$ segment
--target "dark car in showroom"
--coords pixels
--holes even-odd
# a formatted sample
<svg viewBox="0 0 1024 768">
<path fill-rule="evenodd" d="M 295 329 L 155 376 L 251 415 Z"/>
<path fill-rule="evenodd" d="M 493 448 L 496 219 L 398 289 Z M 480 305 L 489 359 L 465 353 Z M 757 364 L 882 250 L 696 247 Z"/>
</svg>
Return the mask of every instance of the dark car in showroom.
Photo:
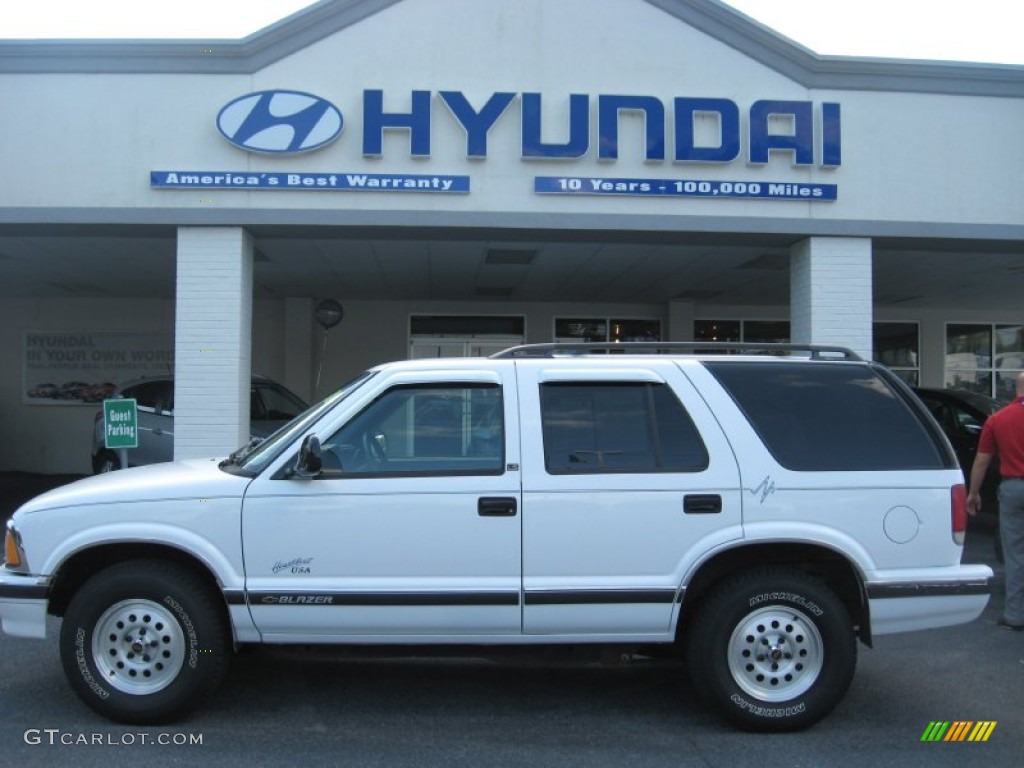
<svg viewBox="0 0 1024 768">
<path fill-rule="evenodd" d="M 952 444 L 968 484 L 981 433 L 988 416 L 1003 407 L 1006 403 L 976 392 L 960 389 L 941 389 L 915 388 L 915 392 L 939 423 Z M 998 503 L 997 492 L 1000 479 L 998 459 L 994 458 L 990 465 L 981 489 L 983 515 L 998 515 Z M 995 526 L 995 538 L 997 554 L 1001 558 L 1001 548 L 998 525 Z"/>
<path fill-rule="evenodd" d="M 137 400 L 138 447 L 127 451 L 128 466 L 139 466 L 173 460 L 174 424 L 174 382 L 172 377 L 152 377 L 127 383 L 113 396 Z M 250 431 L 252 439 L 265 437 L 307 409 L 308 405 L 297 395 L 278 383 L 261 376 L 253 376 L 250 397 Z M 103 411 L 95 415 L 92 444 L 92 467 L 95 474 L 116 470 L 122 468 L 117 453 L 105 447 L 103 419 Z"/>
</svg>

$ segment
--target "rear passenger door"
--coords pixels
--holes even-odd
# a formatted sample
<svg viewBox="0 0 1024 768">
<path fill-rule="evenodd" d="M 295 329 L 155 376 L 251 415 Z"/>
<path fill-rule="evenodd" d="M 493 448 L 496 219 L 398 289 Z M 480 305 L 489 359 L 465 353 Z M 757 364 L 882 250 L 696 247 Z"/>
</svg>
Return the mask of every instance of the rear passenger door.
<svg viewBox="0 0 1024 768">
<path fill-rule="evenodd" d="M 522 419 L 524 633 L 643 639 L 664 638 L 671 628 L 685 573 L 700 555 L 723 542 L 741 537 L 741 499 L 736 462 L 721 429 L 697 392 L 671 361 L 629 361 L 629 366 L 583 369 L 549 360 L 517 362 Z"/>
</svg>

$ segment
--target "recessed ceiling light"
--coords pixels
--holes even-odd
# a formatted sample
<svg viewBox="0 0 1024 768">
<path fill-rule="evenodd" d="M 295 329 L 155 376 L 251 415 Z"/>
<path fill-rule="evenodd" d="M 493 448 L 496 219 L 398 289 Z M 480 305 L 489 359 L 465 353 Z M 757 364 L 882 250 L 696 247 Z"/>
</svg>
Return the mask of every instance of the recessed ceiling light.
<svg viewBox="0 0 1024 768">
<path fill-rule="evenodd" d="M 519 249 L 489 249 L 486 255 L 484 263 L 491 265 L 530 265 L 537 254 L 537 250 Z"/>
</svg>

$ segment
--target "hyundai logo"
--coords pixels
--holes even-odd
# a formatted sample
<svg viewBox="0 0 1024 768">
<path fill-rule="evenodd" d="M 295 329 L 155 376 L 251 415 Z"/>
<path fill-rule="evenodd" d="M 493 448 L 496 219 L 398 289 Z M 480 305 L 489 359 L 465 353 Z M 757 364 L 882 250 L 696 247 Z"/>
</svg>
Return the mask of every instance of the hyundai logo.
<svg viewBox="0 0 1024 768">
<path fill-rule="evenodd" d="M 230 102 L 220 110 L 216 120 L 218 130 L 226 140 L 243 150 L 270 153 L 296 153 L 318 149 L 335 140 L 343 131 L 343 118 L 341 112 L 327 100 L 307 93 L 285 90 L 268 90 L 242 96 Z"/>
</svg>

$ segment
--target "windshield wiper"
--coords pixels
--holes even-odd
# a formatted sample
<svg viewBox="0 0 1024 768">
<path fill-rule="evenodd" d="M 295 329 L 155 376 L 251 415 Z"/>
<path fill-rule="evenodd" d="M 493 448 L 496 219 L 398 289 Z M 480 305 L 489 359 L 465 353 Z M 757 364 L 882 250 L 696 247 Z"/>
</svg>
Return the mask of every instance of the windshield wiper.
<svg viewBox="0 0 1024 768">
<path fill-rule="evenodd" d="M 247 443 L 232 453 L 217 466 L 222 467 L 232 465 L 237 465 L 259 445 L 266 439 L 262 437 L 254 437 Z"/>
</svg>

